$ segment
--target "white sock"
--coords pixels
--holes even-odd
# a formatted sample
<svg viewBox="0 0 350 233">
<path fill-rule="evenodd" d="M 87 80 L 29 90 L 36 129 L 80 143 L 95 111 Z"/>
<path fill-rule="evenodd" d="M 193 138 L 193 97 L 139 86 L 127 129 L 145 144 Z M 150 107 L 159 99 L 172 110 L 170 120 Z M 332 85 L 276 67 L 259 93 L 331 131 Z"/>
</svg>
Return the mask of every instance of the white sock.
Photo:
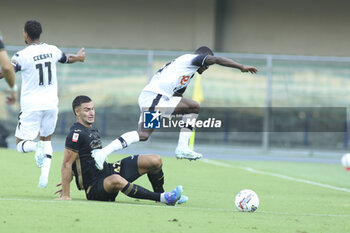
<svg viewBox="0 0 350 233">
<path fill-rule="evenodd" d="M 118 150 L 122 148 L 122 146 L 121 142 L 117 139 L 116 139 L 109 144 L 101 149 L 101 150 L 106 157 L 113 152 L 113 151 Z"/>
<path fill-rule="evenodd" d="M 51 141 L 43 141 L 44 145 L 44 149 L 43 151 L 46 156 L 45 157 L 43 161 L 43 166 L 41 168 L 41 176 L 48 177 L 49 175 L 50 168 L 51 164 L 51 158 L 53 153 L 53 149 L 52 146 Z"/>
<path fill-rule="evenodd" d="M 51 158 L 45 157 L 43 161 L 43 164 L 41 168 L 41 176 L 46 177 L 50 176 L 49 175 L 49 173 L 51 165 Z"/>
<path fill-rule="evenodd" d="M 43 153 L 47 155 L 48 155 L 52 156 L 53 152 L 53 150 L 52 146 L 51 141 L 43 141 L 44 147 Z"/>
<path fill-rule="evenodd" d="M 188 148 L 189 144 L 189 141 L 192 134 L 192 130 L 188 128 L 181 128 L 179 136 L 178 145 L 179 148 Z M 198 116 L 198 114 L 184 114 L 182 120 L 186 123 L 191 123 L 190 126 L 194 129 L 194 125 L 192 124 L 193 122 L 194 123 Z"/>
<path fill-rule="evenodd" d="M 23 153 L 31 152 L 36 150 L 36 145 L 37 143 L 33 141 L 29 140 L 24 140 L 20 141 L 17 145 L 17 148 L 18 152 Z"/>
<path fill-rule="evenodd" d="M 161 193 L 160 198 L 160 202 L 162 203 L 166 203 L 166 201 L 164 197 L 164 193 Z"/>
<path fill-rule="evenodd" d="M 187 128 L 182 128 L 179 135 L 178 143 L 178 147 L 181 148 L 185 149 L 189 147 L 189 141 L 192 134 L 192 130 L 191 130 Z"/>
<path fill-rule="evenodd" d="M 125 133 L 122 136 L 116 139 L 102 149 L 103 153 L 107 156 L 106 157 L 114 151 L 119 150 L 123 148 L 125 148 L 133 143 L 137 142 L 140 140 L 137 131 L 133 131 Z"/>
<path fill-rule="evenodd" d="M 126 143 L 126 146 L 124 148 L 136 142 L 139 142 L 140 141 L 139 134 L 138 135 L 137 131 L 132 131 L 130 132 L 125 133 L 119 138 L 123 138 Z"/>
<path fill-rule="evenodd" d="M 182 119 L 185 123 L 185 124 L 187 123 L 194 128 L 196 126 L 194 125 L 197 118 L 198 118 L 198 114 L 192 113 L 190 114 L 184 114 L 182 118 Z"/>
</svg>

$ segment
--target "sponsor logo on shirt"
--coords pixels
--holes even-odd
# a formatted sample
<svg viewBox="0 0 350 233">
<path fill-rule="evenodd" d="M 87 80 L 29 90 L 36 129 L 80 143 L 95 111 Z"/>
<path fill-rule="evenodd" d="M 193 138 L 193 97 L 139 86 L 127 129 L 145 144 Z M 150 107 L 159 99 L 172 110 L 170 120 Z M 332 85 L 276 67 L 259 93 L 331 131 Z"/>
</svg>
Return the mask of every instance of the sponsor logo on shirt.
<svg viewBox="0 0 350 233">
<path fill-rule="evenodd" d="M 74 133 L 72 137 L 72 141 L 75 142 L 77 142 L 79 137 L 79 134 L 78 133 Z"/>
<path fill-rule="evenodd" d="M 180 82 L 181 85 L 183 85 L 189 81 L 190 80 L 190 76 L 183 76 Z"/>
</svg>

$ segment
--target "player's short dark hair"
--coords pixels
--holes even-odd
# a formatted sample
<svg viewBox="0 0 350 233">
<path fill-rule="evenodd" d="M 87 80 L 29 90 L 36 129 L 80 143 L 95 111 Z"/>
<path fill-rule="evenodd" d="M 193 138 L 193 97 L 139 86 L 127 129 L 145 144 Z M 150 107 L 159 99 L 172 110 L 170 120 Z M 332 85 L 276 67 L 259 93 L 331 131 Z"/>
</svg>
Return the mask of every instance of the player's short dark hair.
<svg viewBox="0 0 350 233">
<path fill-rule="evenodd" d="M 75 109 L 76 108 L 78 107 L 82 105 L 80 104 L 87 103 L 88 103 L 92 101 L 90 97 L 84 95 L 80 95 L 78 96 L 73 100 L 72 105 L 73 112 L 76 116 Z"/>
<path fill-rule="evenodd" d="M 211 55 L 213 56 L 214 54 L 210 48 L 206 46 L 202 46 L 198 48 L 195 52 L 195 54 Z"/>
<path fill-rule="evenodd" d="M 39 39 L 42 32 L 42 28 L 41 23 L 35 20 L 28 20 L 25 24 L 24 29 L 26 33 L 27 33 L 31 40 L 34 40 Z"/>
</svg>

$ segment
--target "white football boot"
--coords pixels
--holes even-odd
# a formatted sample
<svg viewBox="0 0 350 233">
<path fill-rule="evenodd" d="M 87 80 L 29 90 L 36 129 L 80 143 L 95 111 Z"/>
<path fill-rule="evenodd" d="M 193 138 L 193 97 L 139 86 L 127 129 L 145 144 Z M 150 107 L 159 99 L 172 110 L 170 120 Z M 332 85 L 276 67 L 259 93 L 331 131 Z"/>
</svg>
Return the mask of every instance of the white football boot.
<svg viewBox="0 0 350 233">
<path fill-rule="evenodd" d="M 189 148 L 181 148 L 177 147 L 175 151 L 176 158 L 181 159 L 195 160 L 199 159 L 203 157 L 202 154 L 198 153 L 194 151 Z"/>
<path fill-rule="evenodd" d="M 106 161 L 107 155 L 102 151 L 104 150 L 98 149 L 94 149 L 93 151 L 92 149 L 91 155 L 94 159 L 95 161 L 95 165 L 99 170 L 103 170 L 105 159 Z"/>
</svg>

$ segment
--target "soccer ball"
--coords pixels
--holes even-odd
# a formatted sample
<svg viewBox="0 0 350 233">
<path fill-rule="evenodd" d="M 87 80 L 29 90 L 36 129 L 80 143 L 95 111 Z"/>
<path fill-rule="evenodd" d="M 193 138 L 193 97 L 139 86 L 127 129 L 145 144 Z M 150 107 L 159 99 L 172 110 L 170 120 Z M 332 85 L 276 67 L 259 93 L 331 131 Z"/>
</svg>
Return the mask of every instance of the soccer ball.
<svg viewBox="0 0 350 233">
<path fill-rule="evenodd" d="M 236 195 L 235 200 L 235 205 L 238 210 L 242 212 L 252 212 L 256 211 L 259 205 L 259 199 L 257 195 L 254 191 L 247 189 L 243 189 L 245 190 L 242 190 Z"/>
<path fill-rule="evenodd" d="M 341 161 L 342 165 L 344 166 L 346 170 L 350 170 L 350 153 L 346 153 L 348 154 L 343 155 Z"/>
</svg>

